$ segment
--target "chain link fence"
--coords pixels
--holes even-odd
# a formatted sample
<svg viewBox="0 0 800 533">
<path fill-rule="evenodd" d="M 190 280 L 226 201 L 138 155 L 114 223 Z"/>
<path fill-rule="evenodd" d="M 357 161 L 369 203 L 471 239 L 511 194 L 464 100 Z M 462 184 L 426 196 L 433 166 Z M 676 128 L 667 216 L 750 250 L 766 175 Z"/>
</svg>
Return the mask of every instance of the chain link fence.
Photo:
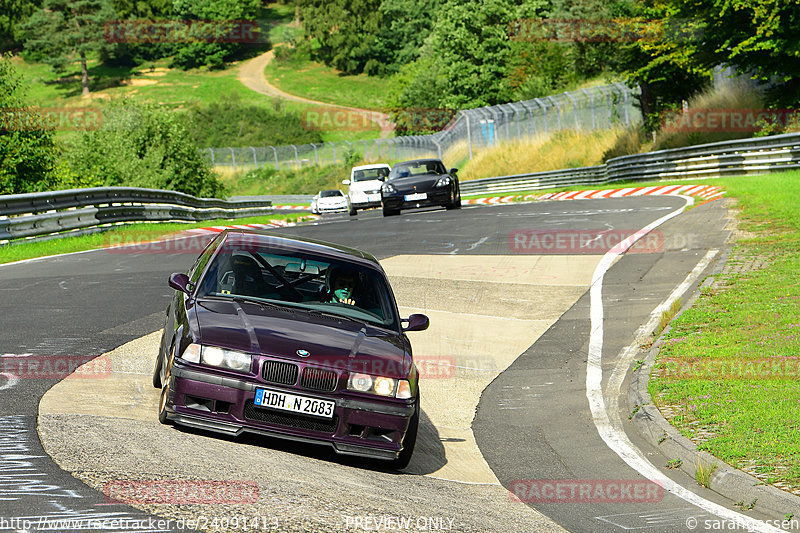
<svg viewBox="0 0 800 533">
<path fill-rule="evenodd" d="M 615 83 L 524 101 L 460 111 L 441 131 L 428 135 L 401 136 L 385 139 L 331 142 L 315 144 L 250 147 L 206 148 L 203 152 L 209 162 L 215 167 L 228 167 L 234 170 L 257 168 L 268 166 L 279 170 L 343 163 L 351 154 L 368 162 L 433 157 L 461 160 L 466 157 L 471 158 L 482 149 L 517 140 L 548 135 L 563 130 L 594 130 L 630 125 L 641 121 L 641 114 L 635 103 L 640 88 L 632 89 L 620 83 Z"/>
</svg>

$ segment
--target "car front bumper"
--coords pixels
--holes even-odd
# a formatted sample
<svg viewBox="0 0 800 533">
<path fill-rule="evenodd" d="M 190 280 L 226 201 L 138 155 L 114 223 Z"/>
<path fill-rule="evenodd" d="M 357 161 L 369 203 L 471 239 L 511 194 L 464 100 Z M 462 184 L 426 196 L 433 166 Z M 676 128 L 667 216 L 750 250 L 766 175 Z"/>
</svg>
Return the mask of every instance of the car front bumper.
<svg viewBox="0 0 800 533">
<path fill-rule="evenodd" d="M 338 205 L 336 206 L 318 206 L 317 209 L 318 213 L 327 213 L 344 212 L 348 212 L 349 209 L 347 205 Z"/>
<path fill-rule="evenodd" d="M 401 444 L 415 407 L 413 403 L 404 404 L 340 397 L 333 394 L 322 394 L 286 388 L 269 384 L 221 376 L 181 366 L 176 360 L 172 373 L 168 406 L 168 418 L 176 423 L 235 436 L 246 432 L 309 443 L 329 445 L 338 453 L 387 460 L 396 459 L 401 449 Z M 259 407 L 252 404 L 257 388 L 275 390 L 335 401 L 334 419 L 307 416 Z"/>
<path fill-rule="evenodd" d="M 407 195 L 415 193 L 417 191 L 411 191 L 383 196 L 383 204 L 384 208 L 395 210 L 396 209 L 402 209 L 420 207 L 438 206 L 447 205 L 450 201 L 451 195 L 451 191 L 449 187 L 441 187 L 443 188 L 432 189 L 426 192 L 426 198 L 421 200 L 406 200 Z"/>
<path fill-rule="evenodd" d="M 381 206 L 381 195 L 379 191 L 377 192 L 368 193 L 358 192 L 350 192 L 350 202 L 353 207 L 359 209 L 363 209 Z"/>
</svg>

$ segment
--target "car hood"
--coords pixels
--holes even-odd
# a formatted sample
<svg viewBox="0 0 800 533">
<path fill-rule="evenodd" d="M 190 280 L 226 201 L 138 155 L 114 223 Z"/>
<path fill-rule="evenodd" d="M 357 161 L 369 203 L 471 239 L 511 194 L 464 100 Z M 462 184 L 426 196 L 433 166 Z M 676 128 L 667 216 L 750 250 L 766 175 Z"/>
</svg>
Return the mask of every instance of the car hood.
<svg viewBox="0 0 800 533">
<path fill-rule="evenodd" d="M 192 311 L 198 324 L 201 343 L 252 353 L 268 355 L 299 362 L 340 369 L 349 368 L 356 371 L 396 378 L 406 377 L 411 369 L 411 356 L 405 348 L 406 342 L 401 334 L 344 319 L 338 319 L 289 308 L 276 308 L 245 302 L 202 300 L 193 305 Z M 308 352 L 309 356 L 303 357 L 298 354 Z"/>
<path fill-rule="evenodd" d="M 339 197 L 331 197 L 319 198 L 317 202 L 319 204 L 335 204 L 346 203 L 346 197 L 343 196 Z"/>
<path fill-rule="evenodd" d="M 434 187 L 435 183 L 444 175 L 433 174 L 429 175 L 421 175 L 402 178 L 395 178 L 388 182 L 399 191 L 406 191 L 413 190 L 415 186 L 419 191 L 426 191 Z"/>
<path fill-rule="evenodd" d="M 379 180 L 370 180 L 368 181 L 364 181 L 354 182 L 350 184 L 349 189 L 350 193 L 351 192 L 376 191 L 381 189 L 383 182 Z"/>
</svg>

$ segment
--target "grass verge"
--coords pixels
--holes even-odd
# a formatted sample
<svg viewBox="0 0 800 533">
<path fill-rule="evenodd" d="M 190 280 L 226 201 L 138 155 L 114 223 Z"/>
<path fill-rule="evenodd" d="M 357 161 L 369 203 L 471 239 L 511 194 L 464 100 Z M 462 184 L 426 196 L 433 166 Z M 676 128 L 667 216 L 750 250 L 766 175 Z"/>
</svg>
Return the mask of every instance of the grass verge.
<svg viewBox="0 0 800 533">
<path fill-rule="evenodd" d="M 734 247 L 725 269 L 713 285 L 704 289 L 692 308 L 686 310 L 673 322 L 657 360 L 649 385 L 649 390 L 656 404 L 675 414 L 668 418 L 683 434 L 697 443 L 699 448 L 732 465 L 785 489 L 800 489 L 800 339 L 800 223 L 800 171 L 754 177 L 714 180 L 726 188 L 728 196 L 735 198 L 741 211 L 739 228 L 744 232 Z"/>
<path fill-rule="evenodd" d="M 107 231 L 93 234 L 72 236 L 44 241 L 23 242 L 16 244 L 0 245 L 0 264 L 46 256 L 103 248 L 109 245 L 124 242 L 143 242 L 149 240 L 156 240 L 161 237 L 177 233 L 188 229 L 222 225 L 258 223 L 266 224 L 273 220 L 282 220 L 288 222 L 294 222 L 303 215 L 297 214 L 275 214 L 264 217 L 254 217 L 231 220 L 224 219 L 212 220 L 194 223 L 152 223 L 123 225 L 112 228 Z"/>
<path fill-rule="evenodd" d="M 388 79 L 368 76 L 364 74 L 356 75 L 346 75 L 326 65 L 312 61 L 298 53 L 291 53 L 284 59 L 275 58 L 265 69 L 265 76 L 271 84 L 290 94 L 326 103 L 366 109 L 381 110 L 385 108 L 385 97 L 387 85 L 392 82 Z"/>
</svg>

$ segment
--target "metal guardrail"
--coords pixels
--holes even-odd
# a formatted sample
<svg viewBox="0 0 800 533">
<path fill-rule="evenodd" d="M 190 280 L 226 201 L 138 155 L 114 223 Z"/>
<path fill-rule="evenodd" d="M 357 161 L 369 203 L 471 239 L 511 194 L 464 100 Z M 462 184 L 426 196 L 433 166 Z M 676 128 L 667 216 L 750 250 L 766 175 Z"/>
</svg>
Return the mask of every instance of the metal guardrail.
<svg viewBox="0 0 800 533">
<path fill-rule="evenodd" d="M 620 157 L 609 160 L 605 165 L 463 181 L 461 185 L 462 194 L 488 194 L 553 188 L 578 185 L 597 185 L 621 181 L 656 180 L 675 178 L 689 178 L 720 177 L 789 170 L 800 168 L 800 134 L 794 133 L 774 136 L 721 142 Z"/>
<path fill-rule="evenodd" d="M 231 201 L 198 198 L 185 194 L 160 190 L 110 187 L 0 196 L 0 242 L 67 232 L 96 231 L 100 226 L 123 222 L 180 220 L 191 221 L 264 215 L 272 212 L 271 201 L 248 199 Z M 581 185 L 598 185 L 620 181 L 655 180 L 681 177 L 688 178 L 718 177 L 787 170 L 800 168 L 800 133 L 721 142 L 620 157 L 610 160 L 604 165 L 464 181 L 461 185 L 462 194 L 490 194 Z"/>
<path fill-rule="evenodd" d="M 178 192 L 150 189 L 115 187 L 108 187 L 0 196 L 0 242 L 24 238 L 39 237 L 66 232 L 70 235 L 95 231 L 99 227 L 119 223 L 149 221 L 199 221 L 223 218 L 238 218 L 268 214 L 272 212 L 271 202 L 262 200 L 244 200 L 230 201 L 215 199 L 199 198 Z"/>
</svg>

